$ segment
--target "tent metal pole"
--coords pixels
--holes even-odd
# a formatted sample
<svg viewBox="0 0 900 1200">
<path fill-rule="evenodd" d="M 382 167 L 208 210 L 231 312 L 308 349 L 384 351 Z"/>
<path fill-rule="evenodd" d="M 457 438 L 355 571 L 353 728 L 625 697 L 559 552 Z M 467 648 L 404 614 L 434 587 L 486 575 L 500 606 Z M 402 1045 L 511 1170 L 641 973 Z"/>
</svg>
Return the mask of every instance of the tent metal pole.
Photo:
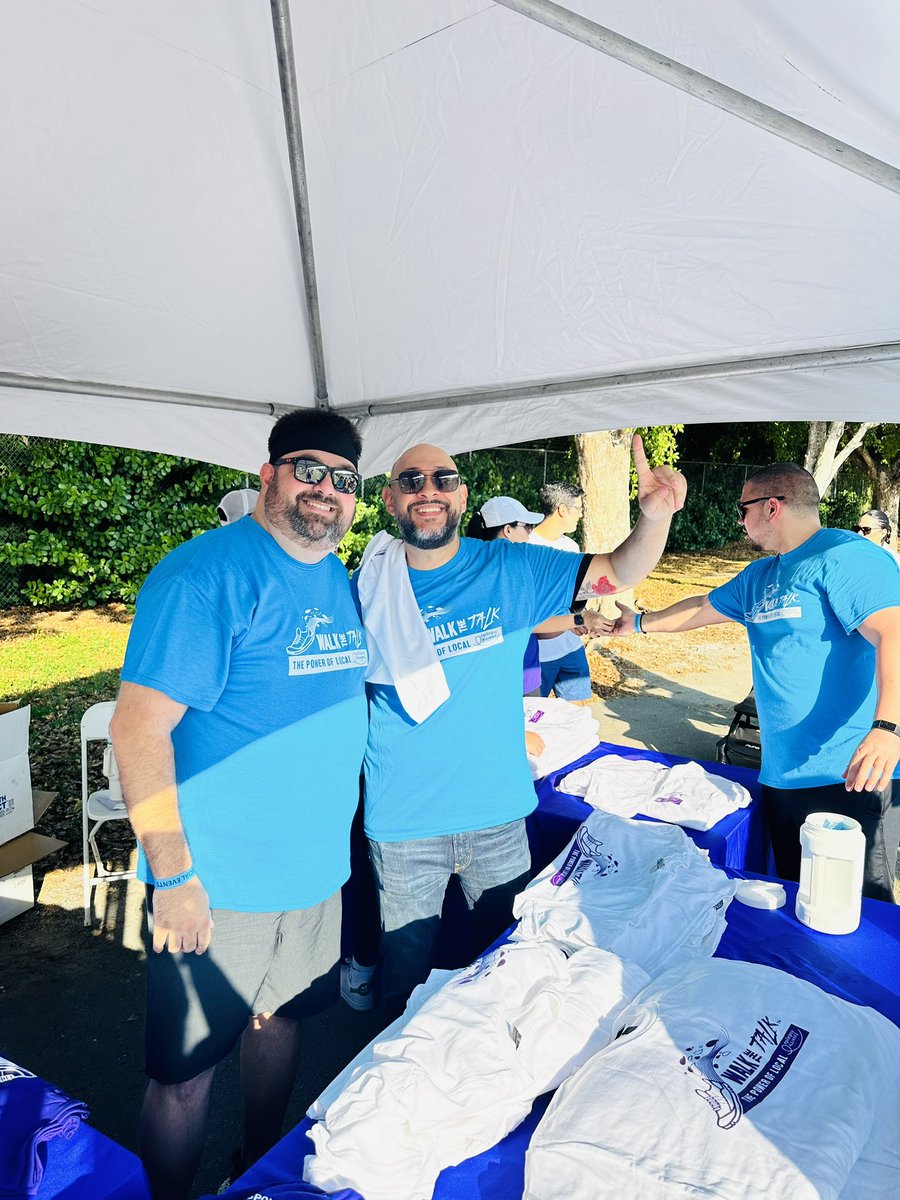
<svg viewBox="0 0 900 1200">
<path fill-rule="evenodd" d="M 677 382 L 686 382 L 717 378 L 727 378 L 782 371 L 837 367 L 867 363 L 888 362 L 900 359 L 900 341 L 773 356 L 762 356 L 611 374 L 548 379 L 515 386 L 505 386 L 446 393 L 428 393 L 340 407 L 341 414 L 351 419 L 357 419 L 456 407 L 492 405 L 528 399 L 542 399 L 588 392 L 610 391 Z"/>
<path fill-rule="evenodd" d="M 249 399 L 136 387 L 89 381 L 25 375 L 8 372 L 0 372 L 0 388 L 7 387 L 22 390 L 44 391 L 65 394 L 98 396 L 117 400 L 138 401 L 246 412 L 272 416 L 288 410 L 290 406 Z"/>
<path fill-rule="evenodd" d="M 900 168 L 885 162 L 693 69 L 548 0 L 496 0 L 497 3 L 696 97 L 894 192 L 900 192 Z"/>
<path fill-rule="evenodd" d="M 309 206 L 308 186 L 303 148 L 289 5 L 289 0 L 270 0 L 289 158 L 290 170 L 305 291 L 311 349 L 315 380 L 316 405 L 328 409 L 329 401 Z"/>
</svg>

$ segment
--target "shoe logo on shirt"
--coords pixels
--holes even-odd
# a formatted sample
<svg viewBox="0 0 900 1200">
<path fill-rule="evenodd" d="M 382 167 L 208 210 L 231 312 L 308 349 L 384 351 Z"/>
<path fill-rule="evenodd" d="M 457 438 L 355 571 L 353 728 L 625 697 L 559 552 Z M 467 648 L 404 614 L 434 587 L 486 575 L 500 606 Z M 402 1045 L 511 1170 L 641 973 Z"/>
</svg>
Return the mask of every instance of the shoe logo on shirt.
<svg viewBox="0 0 900 1200">
<path fill-rule="evenodd" d="M 28 1079 L 37 1078 L 34 1074 L 4 1058 L 0 1057 L 0 1084 L 11 1082 L 16 1079 Z"/>
<path fill-rule="evenodd" d="M 429 605 L 419 610 L 423 620 L 426 625 L 431 621 L 437 620 L 440 617 L 448 613 L 449 609 L 434 605 Z"/>
<path fill-rule="evenodd" d="M 732 1129 L 743 1115 L 765 1099 L 785 1076 L 809 1035 L 808 1031 L 790 1023 L 781 1033 L 781 1021 L 765 1016 L 758 1021 L 746 1047 L 722 1066 L 732 1039 L 721 1026 L 716 1036 L 695 1046 L 687 1047 L 679 1061 L 686 1074 L 699 1075 L 704 1082 L 704 1087 L 695 1089 L 695 1093 L 707 1103 L 715 1114 L 717 1125 L 723 1129 Z"/>
<path fill-rule="evenodd" d="M 757 602 L 750 611 L 745 613 L 745 618 L 748 623 L 764 623 L 775 620 L 798 618 L 802 617 L 802 606 L 797 603 L 799 597 L 797 591 L 789 590 L 779 593 L 779 585 L 775 584 L 766 588 L 763 599 Z"/>
<path fill-rule="evenodd" d="M 317 608 L 308 608 L 304 612 L 300 622 L 296 627 L 293 640 L 286 648 L 289 675 L 301 675 L 368 666 L 368 655 L 363 643 L 363 632 L 359 627 L 331 633 L 326 628 L 334 624 L 334 617 L 327 615 Z"/>
<path fill-rule="evenodd" d="M 618 861 L 604 849 L 603 842 L 589 833 L 583 825 L 578 831 L 572 846 L 560 870 L 551 877 L 550 882 L 552 886 L 560 886 L 568 880 L 577 885 L 586 877 L 603 877 L 618 873 Z"/>
<path fill-rule="evenodd" d="M 508 951 L 502 947 L 491 954 L 476 959 L 474 963 L 452 981 L 454 986 L 462 986 L 472 983 L 481 978 L 487 978 L 494 970 L 506 965 L 508 958 Z"/>
</svg>

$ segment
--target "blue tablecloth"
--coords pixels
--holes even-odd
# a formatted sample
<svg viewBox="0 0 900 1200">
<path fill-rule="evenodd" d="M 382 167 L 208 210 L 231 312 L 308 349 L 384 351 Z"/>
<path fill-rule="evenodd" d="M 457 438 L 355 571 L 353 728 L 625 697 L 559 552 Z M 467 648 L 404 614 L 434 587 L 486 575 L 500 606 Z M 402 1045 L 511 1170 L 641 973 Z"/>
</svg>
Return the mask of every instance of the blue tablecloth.
<svg viewBox="0 0 900 1200">
<path fill-rule="evenodd" d="M 797 884 L 786 882 L 787 904 L 775 912 L 755 910 L 734 901 L 728 909 L 728 926 L 715 956 L 766 964 L 811 981 L 840 998 L 875 1008 L 900 1027 L 900 983 L 897 966 L 900 943 L 900 907 L 872 900 L 863 900 L 861 925 L 853 935 L 837 936 L 816 933 L 799 923 L 794 914 Z M 434 1200 L 506 1200 L 521 1195 L 524 1185 L 524 1158 L 528 1143 L 549 1102 L 550 1096 L 539 1097 L 526 1121 L 489 1151 L 441 1173 L 434 1194 Z M 307 1119 L 283 1138 L 228 1194 L 243 1197 L 265 1191 L 265 1186 L 298 1178 L 302 1173 L 302 1160 L 313 1148 L 306 1134 L 312 1123 Z M 534 862 L 548 862 L 561 846 L 552 851 L 539 847 Z M 728 874 L 740 878 L 762 878 L 758 873 L 727 868 Z M 565 842 L 580 822 L 579 816 L 570 815 Z"/>
<path fill-rule="evenodd" d="M 572 835 L 573 822 L 580 824 L 592 810 L 582 799 L 564 791 L 559 781 L 572 771 L 608 754 L 614 754 L 630 759 L 657 762 L 668 766 L 694 761 L 684 757 L 602 742 L 587 755 L 549 775 L 535 785 L 539 806 L 527 821 L 534 863 L 546 863 L 560 851 Z M 684 830 L 698 846 L 707 850 L 711 862 L 716 866 L 765 873 L 768 868 L 768 839 L 763 818 L 757 772 L 750 769 L 702 761 L 701 766 L 708 772 L 737 782 L 746 788 L 753 800 L 750 805 L 725 818 L 709 831 Z"/>
<path fill-rule="evenodd" d="M 149 1192 L 143 1168 L 138 1157 L 84 1122 L 80 1122 L 71 1138 L 56 1136 L 45 1143 L 46 1161 L 36 1200 L 149 1200 Z M 50 1086 L 38 1079 L 33 1082 L 50 1090 Z"/>
</svg>

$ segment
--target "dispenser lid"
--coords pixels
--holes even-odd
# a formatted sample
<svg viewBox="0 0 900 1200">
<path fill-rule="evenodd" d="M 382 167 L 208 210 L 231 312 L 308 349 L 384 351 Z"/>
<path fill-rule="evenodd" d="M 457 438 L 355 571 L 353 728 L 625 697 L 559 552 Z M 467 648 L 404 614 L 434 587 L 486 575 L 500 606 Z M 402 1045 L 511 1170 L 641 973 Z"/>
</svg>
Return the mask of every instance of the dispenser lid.
<svg viewBox="0 0 900 1200">
<path fill-rule="evenodd" d="M 781 884 L 760 880 L 736 880 L 735 898 L 740 902 L 754 908 L 768 910 L 775 910 L 785 905 L 786 897 L 785 889 Z"/>
</svg>

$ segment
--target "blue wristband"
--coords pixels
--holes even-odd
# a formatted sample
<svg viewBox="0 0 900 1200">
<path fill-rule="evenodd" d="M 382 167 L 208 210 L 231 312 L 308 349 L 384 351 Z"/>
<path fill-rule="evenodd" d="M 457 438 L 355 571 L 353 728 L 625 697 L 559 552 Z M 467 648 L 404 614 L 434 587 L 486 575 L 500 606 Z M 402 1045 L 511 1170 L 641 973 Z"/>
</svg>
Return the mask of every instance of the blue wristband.
<svg viewBox="0 0 900 1200">
<path fill-rule="evenodd" d="M 635 632 L 642 634 L 646 632 L 643 628 L 642 621 L 643 613 L 639 610 L 635 615 Z"/>
<path fill-rule="evenodd" d="M 194 878 L 196 873 L 192 865 L 188 870 L 180 874 L 167 879 L 155 880 L 153 885 L 155 889 L 160 890 L 172 889 L 185 883 Z"/>
</svg>

